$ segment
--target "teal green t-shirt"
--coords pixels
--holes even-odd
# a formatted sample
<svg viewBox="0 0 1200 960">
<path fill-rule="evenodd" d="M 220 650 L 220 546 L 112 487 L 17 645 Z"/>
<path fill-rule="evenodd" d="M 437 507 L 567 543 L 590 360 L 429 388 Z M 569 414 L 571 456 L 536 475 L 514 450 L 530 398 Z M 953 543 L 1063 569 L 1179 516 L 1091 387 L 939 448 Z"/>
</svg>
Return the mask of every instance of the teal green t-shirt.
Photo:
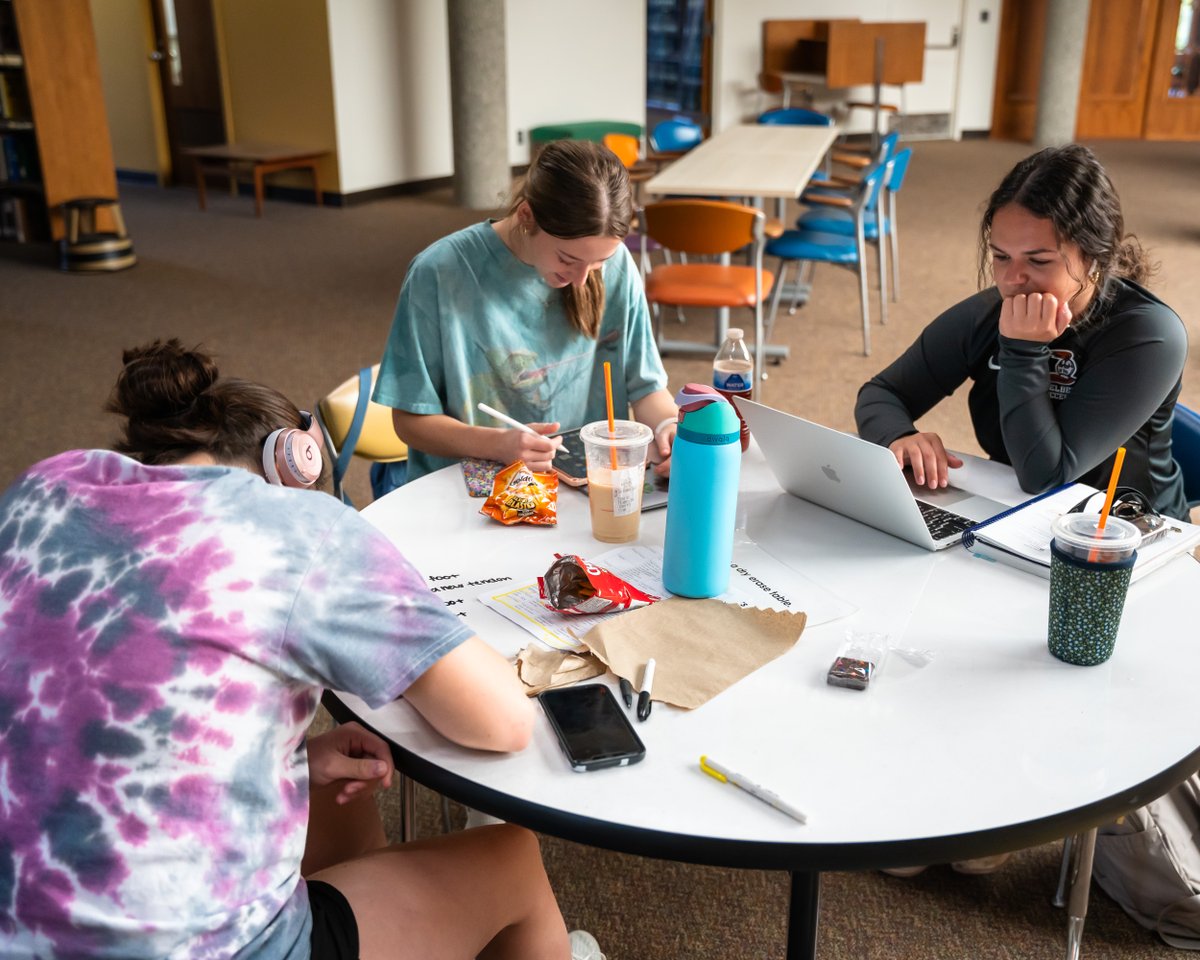
<svg viewBox="0 0 1200 960">
<path fill-rule="evenodd" d="M 605 306 L 598 338 L 593 340 L 575 331 L 565 316 L 560 291 L 547 285 L 534 268 L 521 262 L 505 245 L 488 221 L 467 228 L 434 243 L 415 258 L 403 284 L 373 397 L 377 403 L 417 414 L 446 414 L 471 425 L 502 426 L 475 408 L 480 400 L 524 423 L 559 421 L 565 431 L 606 417 L 603 362 L 611 362 L 615 410 L 624 412 L 632 402 L 666 386 L 667 378 L 655 344 L 641 278 L 624 244 L 604 265 Z M 408 479 L 414 479 L 457 461 L 409 448 Z"/>
</svg>

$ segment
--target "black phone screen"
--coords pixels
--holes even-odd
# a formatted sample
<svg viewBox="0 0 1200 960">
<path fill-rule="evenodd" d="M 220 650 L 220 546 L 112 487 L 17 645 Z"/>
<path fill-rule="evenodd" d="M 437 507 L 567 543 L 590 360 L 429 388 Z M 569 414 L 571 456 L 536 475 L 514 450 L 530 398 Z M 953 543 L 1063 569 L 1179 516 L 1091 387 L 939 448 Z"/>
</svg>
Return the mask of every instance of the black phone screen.
<svg viewBox="0 0 1200 960">
<path fill-rule="evenodd" d="M 556 471 L 568 477 L 586 481 L 587 473 L 586 458 L 583 447 L 583 443 L 579 436 L 579 429 L 559 434 L 568 452 L 559 451 L 555 453 L 553 464 Z"/>
<path fill-rule="evenodd" d="M 544 691 L 538 697 L 573 768 L 578 771 L 635 763 L 644 757 L 645 748 L 609 688 L 603 684 L 588 684 L 581 686 L 561 688 Z"/>
</svg>

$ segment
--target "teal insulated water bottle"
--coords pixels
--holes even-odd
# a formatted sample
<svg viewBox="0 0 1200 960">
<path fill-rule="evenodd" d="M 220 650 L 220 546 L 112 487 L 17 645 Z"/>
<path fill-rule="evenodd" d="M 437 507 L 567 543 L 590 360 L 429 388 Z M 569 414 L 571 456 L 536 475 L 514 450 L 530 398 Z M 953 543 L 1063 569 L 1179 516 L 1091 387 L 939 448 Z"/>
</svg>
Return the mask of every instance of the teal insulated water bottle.
<svg viewBox="0 0 1200 960">
<path fill-rule="evenodd" d="M 663 562 L 663 584 L 672 594 L 694 598 L 714 597 L 726 591 L 729 582 L 741 461 L 740 424 L 735 408 L 711 386 L 689 383 L 675 397 L 681 413 L 672 453 Z"/>
</svg>

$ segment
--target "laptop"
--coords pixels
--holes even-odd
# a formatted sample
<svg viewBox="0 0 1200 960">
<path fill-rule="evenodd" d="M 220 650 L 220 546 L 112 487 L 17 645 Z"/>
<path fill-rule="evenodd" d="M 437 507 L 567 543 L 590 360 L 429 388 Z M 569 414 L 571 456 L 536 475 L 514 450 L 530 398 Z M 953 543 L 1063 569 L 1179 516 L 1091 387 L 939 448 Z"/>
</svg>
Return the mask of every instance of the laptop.
<svg viewBox="0 0 1200 960">
<path fill-rule="evenodd" d="M 949 486 L 938 491 L 912 485 L 898 468 L 893 454 L 887 448 L 752 401 L 736 398 L 736 403 L 779 483 L 788 493 L 930 550 L 939 550 L 960 543 L 963 530 L 1007 509 L 1005 504 Z"/>
</svg>

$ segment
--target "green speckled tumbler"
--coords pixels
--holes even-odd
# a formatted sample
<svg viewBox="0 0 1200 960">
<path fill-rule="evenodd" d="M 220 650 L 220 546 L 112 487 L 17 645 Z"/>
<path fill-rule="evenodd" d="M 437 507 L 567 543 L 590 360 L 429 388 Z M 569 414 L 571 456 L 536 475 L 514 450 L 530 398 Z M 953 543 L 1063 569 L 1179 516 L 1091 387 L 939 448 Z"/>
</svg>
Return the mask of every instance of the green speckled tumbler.
<svg viewBox="0 0 1200 960">
<path fill-rule="evenodd" d="M 1089 666 L 1106 662 L 1112 655 L 1141 534 L 1130 522 L 1110 517 L 1102 531 L 1098 529 L 1098 514 L 1067 514 L 1054 521 L 1053 530 L 1048 627 L 1048 646 L 1051 654 L 1067 663 Z"/>
</svg>

